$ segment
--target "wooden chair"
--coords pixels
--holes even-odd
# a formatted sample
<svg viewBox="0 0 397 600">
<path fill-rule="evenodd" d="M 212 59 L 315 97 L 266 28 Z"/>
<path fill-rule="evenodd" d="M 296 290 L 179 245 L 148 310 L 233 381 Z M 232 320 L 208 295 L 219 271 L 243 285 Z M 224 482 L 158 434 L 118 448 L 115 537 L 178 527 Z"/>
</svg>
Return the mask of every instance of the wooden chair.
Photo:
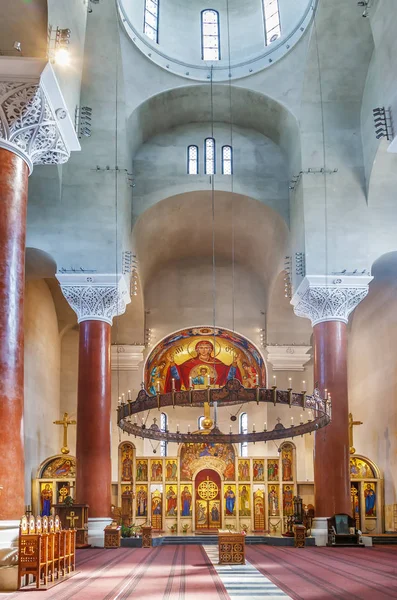
<svg viewBox="0 0 397 600">
<path fill-rule="evenodd" d="M 18 583 L 20 588 L 29 584 L 29 576 L 33 577 L 36 583 L 36 588 L 39 589 L 40 585 L 41 544 L 40 536 L 36 532 L 34 516 L 30 516 L 29 523 L 26 516 L 22 516 L 20 527 L 19 546 Z"/>
<path fill-rule="evenodd" d="M 360 544 L 359 540 L 360 536 L 356 531 L 354 518 L 347 514 L 336 514 L 332 517 L 328 519 L 328 546 L 359 546 Z"/>
</svg>

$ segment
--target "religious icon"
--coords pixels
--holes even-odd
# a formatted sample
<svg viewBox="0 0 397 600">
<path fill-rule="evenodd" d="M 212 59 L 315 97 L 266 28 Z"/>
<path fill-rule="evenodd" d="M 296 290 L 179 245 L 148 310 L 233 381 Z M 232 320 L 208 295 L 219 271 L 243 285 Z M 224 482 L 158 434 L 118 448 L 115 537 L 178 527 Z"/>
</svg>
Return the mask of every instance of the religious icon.
<svg viewBox="0 0 397 600">
<path fill-rule="evenodd" d="M 357 488 L 357 484 L 352 484 L 351 487 L 351 493 L 352 513 L 355 520 L 357 530 L 358 529 L 360 529 L 360 510 L 359 493 Z"/>
<path fill-rule="evenodd" d="M 283 512 L 284 516 L 288 516 L 292 515 L 294 511 L 293 498 L 293 490 L 291 486 L 289 485 L 284 485 L 283 488 Z"/>
<path fill-rule="evenodd" d="M 154 481 L 162 481 L 162 461 L 160 460 L 152 460 L 150 461 L 151 473 L 151 480 Z"/>
<path fill-rule="evenodd" d="M 155 529 L 162 529 L 162 495 L 159 490 L 155 490 L 152 494 L 152 502 L 151 511 L 152 519 L 151 517 L 152 523 L 152 527 Z"/>
<path fill-rule="evenodd" d="M 166 516 L 169 517 L 173 516 L 173 517 L 177 516 L 177 501 L 176 486 L 170 485 L 166 485 Z"/>
<path fill-rule="evenodd" d="M 196 517 L 197 525 L 202 527 L 206 525 L 207 523 L 207 502 L 206 502 L 198 500 L 196 502 Z"/>
<path fill-rule="evenodd" d="M 292 468 L 293 464 L 293 448 L 291 444 L 285 443 L 282 447 L 282 481 L 293 481 L 293 472 Z"/>
<path fill-rule="evenodd" d="M 264 481 L 264 478 L 265 464 L 263 459 L 254 459 L 253 462 L 253 477 L 254 481 Z"/>
<path fill-rule="evenodd" d="M 279 514 L 279 486 L 277 485 L 270 485 L 272 486 L 268 486 L 268 512 L 270 516 L 278 516 Z"/>
<path fill-rule="evenodd" d="M 251 516 L 250 501 L 250 485 L 239 485 L 239 516 Z"/>
<path fill-rule="evenodd" d="M 238 379 L 247 388 L 255 387 L 258 379 L 260 385 L 265 385 L 266 373 L 264 362 L 257 350 L 246 338 L 223 329 L 210 327 L 201 327 L 181 330 L 163 339 L 153 350 L 147 359 L 145 374 L 145 386 L 151 395 L 166 392 L 185 390 L 193 386 L 202 389 L 210 385 L 214 387 L 223 387 L 229 379 Z"/>
<path fill-rule="evenodd" d="M 239 480 L 242 481 L 250 481 L 250 465 L 248 460 L 246 459 L 239 459 L 238 462 L 238 466 Z"/>
<path fill-rule="evenodd" d="M 351 478 L 358 479 L 370 478 L 375 477 L 371 467 L 365 460 L 355 457 L 350 457 L 350 472 Z"/>
<path fill-rule="evenodd" d="M 148 499 L 147 492 L 147 485 L 142 485 L 137 488 L 136 499 L 136 517 L 147 517 L 147 503 Z"/>
<path fill-rule="evenodd" d="M 133 481 L 133 458 L 132 460 L 133 453 L 133 449 L 130 443 L 125 443 L 120 446 L 121 454 L 121 481 Z"/>
<path fill-rule="evenodd" d="M 132 517 L 132 507 L 133 493 L 130 485 L 121 486 L 121 515 L 123 524 L 129 525 Z"/>
<path fill-rule="evenodd" d="M 234 485 L 228 485 L 224 494 L 225 504 L 225 515 L 228 516 L 235 516 L 236 512 L 235 510 L 236 496 L 236 486 Z"/>
<path fill-rule="evenodd" d="M 165 467 L 166 473 L 166 478 L 167 480 L 176 481 L 177 479 L 177 462 L 174 460 L 166 460 L 166 469 Z"/>
<path fill-rule="evenodd" d="M 52 489 L 52 485 L 48 483 L 41 483 L 41 516 L 50 516 L 51 512 L 51 507 L 53 495 Z"/>
<path fill-rule="evenodd" d="M 199 385 L 205 387 L 208 385 L 220 387 L 225 385 L 227 380 L 232 379 L 238 379 L 241 383 L 242 379 L 240 370 L 237 364 L 237 353 L 232 356 L 233 361 L 231 365 L 226 364 L 214 355 L 218 353 L 215 349 L 214 342 L 208 339 L 203 339 L 195 343 L 193 351 L 189 349 L 192 357 L 180 364 L 176 364 L 175 359 L 175 350 L 170 350 L 168 357 L 170 364 L 167 372 L 164 391 L 168 392 L 172 391 L 172 380 L 176 390 L 189 389 L 191 381 L 204 379 L 204 383 Z"/>
<path fill-rule="evenodd" d="M 278 481 L 279 479 L 279 461 L 275 459 L 274 460 L 268 459 L 267 463 L 268 475 L 268 481 Z"/>
<path fill-rule="evenodd" d="M 148 479 L 148 462 L 147 458 L 142 460 L 138 460 L 136 466 L 136 480 L 139 481 L 147 481 Z"/>
<path fill-rule="evenodd" d="M 232 444 L 225 444 L 204 442 L 202 443 L 188 443 L 182 444 L 180 455 L 180 476 L 182 480 L 191 480 L 194 472 L 202 465 L 202 458 L 205 457 L 216 459 L 218 469 L 223 467 L 223 475 L 226 481 L 230 481 L 234 480 L 235 472 L 235 454 Z"/>
<path fill-rule="evenodd" d="M 210 527 L 220 527 L 220 505 L 219 500 L 209 501 L 209 523 Z"/>
<path fill-rule="evenodd" d="M 365 483 L 364 486 L 365 510 L 365 517 L 376 517 L 376 502 L 375 483 Z"/>
<path fill-rule="evenodd" d="M 187 485 L 184 485 L 181 494 L 181 517 L 187 517 L 191 516 L 192 512 L 192 488 L 191 484 Z"/>
<path fill-rule="evenodd" d="M 254 530 L 263 530 L 265 527 L 265 511 L 264 494 L 262 490 L 257 490 L 254 494 Z"/>
<path fill-rule="evenodd" d="M 41 479 L 57 479 L 69 477 L 74 478 L 76 474 L 75 463 L 75 459 L 69 456 L 67 459 L 60 457 L 50 460 L 45 466 L 41 474 Z"/>
</svg>

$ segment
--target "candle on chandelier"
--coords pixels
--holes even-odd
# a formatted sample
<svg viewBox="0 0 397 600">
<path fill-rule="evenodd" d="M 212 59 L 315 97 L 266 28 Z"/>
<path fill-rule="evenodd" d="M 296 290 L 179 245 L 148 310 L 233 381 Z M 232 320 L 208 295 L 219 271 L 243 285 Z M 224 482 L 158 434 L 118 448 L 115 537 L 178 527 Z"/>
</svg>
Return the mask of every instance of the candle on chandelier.
<svg viewBox="0 0 397 600">
<path fill-rule="evenodd" d="M 132 398 L 131 397 L 131 390 L 128 390 L 128 399 L 130 402 Z"/>
<path fill-rule="evenodd" d="M 179 433 L 179 424 L 177 424 L 176 429 L 177 433 Z"/>
<path fill-rule="evenodd" d="M 256 374 L 256 385 L 259 386 L 259 376 L 260 375 Z"/>
<path fill-rule="evenodd" d="M 189 423 L 187 427 L 188 433 L 190 433 L 190 425 Z"/>
<path fill-rule="evenodd" d="M 326 400 L 328 396 L 327 388 L 325 388 L 324 392 L 324 396 Z"/>
<path fill-rule="evenodd" d="M 306 390 L 305 381 L 304 379 L 302 382 L 302 389 L 305 390 Z"/>
<path fill-rule="evenodd" d="M 273 379 L 273 385 L 276 386 L 276 377 L 274 374 Z"/>
<path fill-rule="evenodd" d="M 232 433 L 232 425 L 230 425 L 230 433 Z"/>
<path fill-rule="evenodd" d="M 122 403 L 124 403 L 125 395 L 126 394 L 122 393 Z"/>
<path fill-rule="evenodd" d="M 189 387 L 192 388 L 193 387 L 192 384 L 192 377 L 189 377 Z"/>
<path fill-rule="evenodd" d="M 210 375 L 207 376 L 207 381 L 209 387 L 211 384 L 211 380 Z"/>
<path fill-rule="evenodd" d="M 264 431 L 267 431 L 267 424 L 265 421 L 264 426 Z"/>
<path fill-rule="evenodd" d="M 158 380 L 157 385 L 157 392 L 160 393 L 160 383 Z"/>
<path fill-rule="evenodd" d="M 255 430 L 255 423 L 253 423 L 253 433 L 257 432 Z"/>
<path fill-rule="evenodd" d="M 300 418 L 300 424 L 303 424 L 303 417 L 301 413 Z"/>
<path fill-rule="evenodd" d="M 289 388 L 292 388 L 292 379 L 290 376 L 288 379 L 289 384 Z"/>
<path fill-rule="evenodd" d="M 312 410 L 309 410 L 309 420 L 312 420 L 313 414 L 312 415 Z"/>
<path fill-rule="evenodd" d="M 294 418 L 292 416 L 291 419 L 291 425 L 293 425 Z"/>
<path fill-rule="evenodd" d="M 172 391 L 175 391 L 175 378 L 172 378 Z"/>
<path fill-rule="evenodd" d="M 120 405 L 122 400 L 121 396 L 119 396 L 118 401 L 119 406 Z"/>
</svg>

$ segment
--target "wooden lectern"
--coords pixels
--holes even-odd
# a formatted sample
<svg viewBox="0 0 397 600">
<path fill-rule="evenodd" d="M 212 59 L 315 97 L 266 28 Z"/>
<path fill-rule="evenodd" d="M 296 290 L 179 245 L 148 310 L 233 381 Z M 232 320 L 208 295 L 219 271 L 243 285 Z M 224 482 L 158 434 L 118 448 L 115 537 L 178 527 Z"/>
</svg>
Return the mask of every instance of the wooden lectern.
<svg viewBox="0 0 397 600">
<path fill-rule="evenodd" d="M 86 548 L 91 546 L 88 543 L 88 510 L 89 506 L 85 504 L 74 504 L 69 506 L 63 503 L 55 504 L 53 506 L 61 521 L 63 529 L 76 529 L 76 548 Z"/>
</svg>

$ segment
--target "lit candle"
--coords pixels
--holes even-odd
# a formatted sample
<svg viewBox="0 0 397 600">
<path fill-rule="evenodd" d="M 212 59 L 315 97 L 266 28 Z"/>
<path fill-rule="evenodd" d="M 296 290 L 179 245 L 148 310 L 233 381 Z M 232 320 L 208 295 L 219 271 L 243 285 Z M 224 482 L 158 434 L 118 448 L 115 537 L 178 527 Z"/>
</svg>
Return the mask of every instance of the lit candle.
<svg viewBox="0 0 397 600">
<path fill-rule="evenodd" d="M 192 388 L 192 377 L 189 377 L 189 387 Z"/>
<path fill-rule="evenodd" d="M 290 376 L 288 379 L 289 384 L 289 388 L 293 387 L 292 386 L 292 379 Z"/>
<path fill-rule="evenodd" d="M 294 419 L 292 416 L 291 418 L 291 425 L 293 425 L 293 421 Z"/>
<path fill-rule="evenodd" d="M 230 425 L 230 433 L 232 433 L 232 425 Z"/>
<path fill-rule="evenodd" d="M 253 433 L 255 433 L 255 423 L 253 423 Z"/>
<path fill-rule="evenodd" d="M 179 433 L 179 425 L 178 423 L 176 427 L 177 433 Z"/>
<path fill-rule="evenodd" d="M 128 399 L 130 402 L 131 398 L 131 390 L 128 390 Z"/>
<path fill-rule="evenodd" d="M 309 410 L 309 420 L 312 420 L 312 410 Z"/>
<path fill-rule="evenodd" d="M 118 399 L 118 404 L 120 405 L 122 400 L 120 396 Z"/>
<path fill-rule="evenodd" d="M 172 390 L 175 391 L 175 378 L 172 378 Z"/>
<path fill-rule="evenodd" d="M 212 385 L 211 384 L 211 379 L 209 374 L 207 377 L 208 382 L 208 386 Z"/>
<path fill-rule="evenodd" d="M 300 418 L 300 422 L 302 425 L 303 421 L 303 417 L 301 413 Z"/>
<path fill-rule="evenodd" d="M 273 379 L 273 385 L 276 386 L 276 377 L 274 374 Z"/>
<path fill-rule="evenodd" d="M 157 392 L 160 393 L 160 383 L 158 380 L 157 385 Z"/>
<path fill-rule="evenodd" d="M 306 390 L 305 380 L 303 380 L 302 383 L 302 389 L 305 390 Z"/>
<path fill-rule="evenodd" d="M 126 394 L 122 393 L 122 401 L 124 404 L 125 395 Z"/>
<path fill-rule="evenodd" d="M 326 389 L 325 387 L 324 394 L 325 399 L 327 399 L 328 395 L 327 391 L 327 387 Z"/>
<path fill-rule="evenodd" d="M 256 374 L 256 385 L 259 386 L 259 376 L 260 375 Z"/>
<path fill-rule="evenodd" d="M 187 430 L 188 428 L 188 433 L 190 433 L 190 424 L 188 424 Z"/>
<path fill-rule="evenodd" d="M 264 426 L 264 431 L 267 431 L 267 424 L 265 421 Z"/>
</svg>

